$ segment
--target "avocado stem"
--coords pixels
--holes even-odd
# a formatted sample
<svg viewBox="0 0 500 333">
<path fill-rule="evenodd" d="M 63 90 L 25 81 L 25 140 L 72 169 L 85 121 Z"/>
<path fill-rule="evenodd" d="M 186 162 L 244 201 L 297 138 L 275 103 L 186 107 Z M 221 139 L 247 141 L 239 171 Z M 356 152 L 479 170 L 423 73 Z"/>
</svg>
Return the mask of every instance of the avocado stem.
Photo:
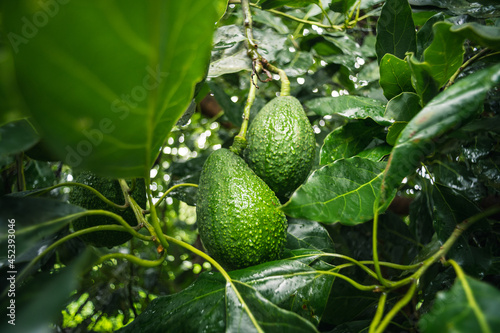
<svg viewBox="0 0 500 333">
<path fill-rule="evenodd" d="M 257 82 L 257 78 L 258 74 L 262 68 L 260 62 L 257 62 L 255 69 L 255 73 L 251 77 L 250 87 L 246 103 L 244 108 L 243 115 L 243 120 L 238 134 L 235 138 L 233 144 L 230 149 L 234 154 L 240 155 L 245 148 L 247 144 L 246 139 L 246 134 L 248 129 L 248 125 L 249 121 L 251 108 L 255 99 L 256 94 Z"/>
<path fill-rule="evenodd" d="M 280 69 L 269 63 L 264 59 L 262 59 L 262 61 L 266 68 L 272 72 L 279 75 L 280 77 L 281 83 L 281 87 L 280 96 L 290 96 L 290 82 L 284 70 Z"/>
</svg>

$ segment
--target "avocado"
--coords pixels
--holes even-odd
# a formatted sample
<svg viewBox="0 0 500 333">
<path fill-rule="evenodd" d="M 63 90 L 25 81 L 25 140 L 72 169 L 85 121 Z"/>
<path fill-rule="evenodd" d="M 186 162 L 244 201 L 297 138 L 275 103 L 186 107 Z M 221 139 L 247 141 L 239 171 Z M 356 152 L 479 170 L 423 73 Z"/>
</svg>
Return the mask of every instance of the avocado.
<svg viewBox="0 0 500 333">
<path fill-rule="evenodd" d="M 127 223 L 132 226 L 137 225 L 137 219 L 131 207 L 129 207 L 125 210 L 120 210 L 110 206 L 88 190 L 79 186 L 74 186 L 69 196 L 69 202 L 89 210 L 94 209 L 102 209 L 107 210 L 122 216 Z M 124 204 L 124 198 L 122 190 L 117 179 L 112 179 L 98 176 L 91 172 L 87 171 L 83 171 L 76 177 L 75 181 L 79 183 L 91 186 L 113 202 L 119 204 Z M 99 231 L 82 235 L 80 238 L 86 243 L 98 247 L 106 247 L 110 248 L 124 243 L 132 238 L 131 234 L 127 232 L 115 231 Z M 90 216 L 85 216 L 73 221 L 73 227 L 75 231 L 81 230 L 87 228 L 100 225 L 119 224 L 119 222 L 110 217 L 102 215 L 94 215 Z M 137 179 L 131 195 L 138 204 L 144 208 L 146 204 L 146 199 L 145 180 L 141 178 Z M 127 180 L 128 185 L 131 186 L 132 182 Z"/>
<path fill-rule="evenodd" d="M 268 184 L 282 202 L 286 201 L 289 196 L 305 181 L 314 163 L 316 147 L 314 132 L 302 106 L 296 98 L 291 96 L 281 96 L 273 99 L 264 106 L 251 123 L 247 135 L 247 146 L 243 153 L 244 158 L 253 171 Z"/>
<path fill-rule="evenodd" d="M 196 210 L 197 214 L 197 222 L 202 243 L 210 255 L 226 268 L 231 269 L 238 269 L 273 260 L 279 259 L 284 248 L 286 237 L 287 221 L 284 213 L 279 210 L 280 203 L 274 193 L 248 166 L 243 159 L 229 150 L 223 148 L 213 152 L 208 158 L 203 166 L 199 184 Z"/>
</svg>

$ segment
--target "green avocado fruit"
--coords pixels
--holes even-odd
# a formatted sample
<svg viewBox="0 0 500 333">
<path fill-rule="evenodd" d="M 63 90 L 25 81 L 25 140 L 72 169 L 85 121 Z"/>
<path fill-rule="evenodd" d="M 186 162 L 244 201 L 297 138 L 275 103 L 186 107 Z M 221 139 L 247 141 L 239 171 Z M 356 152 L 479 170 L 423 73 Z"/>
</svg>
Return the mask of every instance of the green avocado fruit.
<svg viewBox="0 0 500 333">
<path fill-rule="evenodd" d="M 69 196 L 69 202 L 89 210 L 94 209 L 100 209 L 107 210 L 122 216 L 127 223 L 132 226 L 137 225 L 137 219 L 131 207 L 129 207 L 125 210 L 120 210 L 110 206 L 99 198 L 92 192 L 80 186 L 74 186 Z M 123 204 L 125 199 L 121 188 L 117 179 L 106 178 L 98 176 L 91 172 L 83 171 L 76 177 L 75 181 L 92 187 L 98 191 L 111 201 L 118 204 Z M 79 236 L 86 243 L 98 247 L 106 247 L 110 248 L 124 243 L 132 238 L 131 234 L 127 232 L 115 231 L 98 231 Z M 120 223 L 111 217 L 100 215 L 93 215 L 91 216 L 85 216 L 73 221 L 73 227 L 75 231 L 95 226 L 103 225 L 118 224 Z M 135 183 L 132 194 L 132 198 L 143 208 L 145 208 L 146 202 L 145 180 L 142 178 L 138 178 Z M 127 181 L 130 188 L 132 185 L 132 181 Z"/>
<path fill-rule="evenodd" d="M 283 212 L 278 209 L 280 205 L 279 201 L 272 190 L 250 169 L 243 159 L 227 149 L 222 148 L 213 152 L 206 161 L 203 167 L 199 184 L 196 210 L 197 214 L 197 222 L 202 243 L 210 255 L 226 268 L 231 269 L 243 268 L 265 262 L 280 259 L 286 240 L 287 221 Z"/>
<path fill-rule="evenodd" d="M 251 123 L 247 135 L 247 146 L 243 153 L 244 159 L 255 173 L 266 182 L 282 202 L 286 201 L 291 194 L 304 182 L 310 172 L 314 162 L 316 151 L 316 143 L 314 133 L 311 125 L 300 102 L 293 96 L 281 96 L 273 99 L 264 106 Z"/>
</svg>

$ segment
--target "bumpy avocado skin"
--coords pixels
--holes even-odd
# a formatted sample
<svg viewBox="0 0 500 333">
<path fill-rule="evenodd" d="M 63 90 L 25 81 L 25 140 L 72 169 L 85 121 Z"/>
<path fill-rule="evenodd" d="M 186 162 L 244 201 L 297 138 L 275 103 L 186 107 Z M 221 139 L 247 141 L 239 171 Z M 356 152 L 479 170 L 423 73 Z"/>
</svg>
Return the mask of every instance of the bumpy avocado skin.
<svg viewBox="0 0 500 333">
<path fill-rule="evenodd" d="M 110 206 L 100 199 L 94 194 L 88 190 L 78 186 L 74 186 L 69 196 L 69 202 L 87 209 L 102 209 L 107 210 L 122 216 L 129 225 L 133 226 L 137 225 L 137 220 L 133 211 L 130 207 L 123 211 Z M 115 203 L 124 204 L 124 197 L 120 186 L 118 180 L 114 179 L 100 177 L 88 171 L 83 171 L 75 179 L 76 182 L 91 186 Z M 128 232 L 112 231 L 100 231 L 81 235 L 80 238 L 86 243 L 98 247 L 111 247 L 120 245 L 131 239 L 132 235 Z M 111 217 L 97 215 L 85 216 L 73 221 L 73 227 L 75 231 L 99 225 L 120 224 Z M 141 207 L 145 208 L 146 202 L 145 179 L 137 179 L 132 195 L 134 199 Z M 131 186 L 131 181 L 126 182 Z"/>
<path fill-rule="evenodd" d="M 219 149 L 212 153 L 204 164 L 200 178 L 196 210 L 198 227 L 202 243 L 211 256 L 226 268 L 231 269 L 238 269 L 273 260 L 279 259 L 284 248 L 286 237 L 287 221 L 285 215 L 277 208 L 281 205 L 274 193 L 248 166 L 243 159 L 226 149 Z"/>
<path fill-rule="evenodd" d="M 294 96 L 281 96 L 273 99 L 262 108 L 250 125 L 247 135 L 248 145 L 244 152 L 244 157 L 247 163 L 258 176 L 263 179 L 276 194 L 279 199 L 283 202 L 304 182 L 311 170 L 315 157 L 315 138 L 313 130 L 301 104 Z"/>
</svg>

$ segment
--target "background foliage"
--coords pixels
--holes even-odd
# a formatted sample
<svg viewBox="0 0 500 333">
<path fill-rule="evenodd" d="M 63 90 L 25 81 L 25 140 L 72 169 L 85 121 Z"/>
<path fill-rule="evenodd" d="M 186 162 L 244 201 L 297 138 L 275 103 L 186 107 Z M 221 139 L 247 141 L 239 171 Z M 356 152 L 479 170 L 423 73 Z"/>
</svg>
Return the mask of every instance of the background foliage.
<svg viewBox="0 0 500 333">
<path fill-rule="evenodd" d="M 291 94 L 302 102 L 316 134 L 317 156 L 313 172 L 282 208 L 290 220 L 284 258 L 222 275 L 197 250 L 203 250 L 196 229 L 196 187 L 170 187 L 184 183 L 197 183 L 203 162 L 213 150 L 230 146 L 242 123 L 241 116 L 249 93 L 252 62 L 247 53 L 246 34 L 240 1 L 148 1 L 66 2 L 5 1 L 0 8 L 0 95 L 0 237 L 2 278 L 14 263 L 17 273 L 15 331 L 49 330 L 80 332 L 121 330 L 125 331 L 356 332 L 362 331 L 491 332 L 500 331 L 500 231 L 499 227 L 500 153 L 500 6 L 494 0 L 439 1 L 318 0 L 314 1 L 266 0 L 251 4 L 253 32 L 261 57 L 285 71 L 291 82 Z M 151 194 L 148 208 L 155 212 L 170 245 L 163 257 L 157 243 L 136 238 L 122 246 L 107 250 L 88 247 L 77 238 L 55 243 L 73 233 L 70 221 L 86 210 L 66 203 L 75 170 L 86 169 L 116 177 L 146 177 Z M 259 82 L 250 118 L 281 90 L 277 75 L 271 82 Z M 7 220 L 16 219 L 16 262 L 7 258 Z M 1 278 L 2 308 L 9 302 L 7 279 Z M 137 263 L 119 257 L 130 254 L 145 261 Z M 3 333 L 13 329 L 3 320 L 0 326 Z"/>
</svg>

